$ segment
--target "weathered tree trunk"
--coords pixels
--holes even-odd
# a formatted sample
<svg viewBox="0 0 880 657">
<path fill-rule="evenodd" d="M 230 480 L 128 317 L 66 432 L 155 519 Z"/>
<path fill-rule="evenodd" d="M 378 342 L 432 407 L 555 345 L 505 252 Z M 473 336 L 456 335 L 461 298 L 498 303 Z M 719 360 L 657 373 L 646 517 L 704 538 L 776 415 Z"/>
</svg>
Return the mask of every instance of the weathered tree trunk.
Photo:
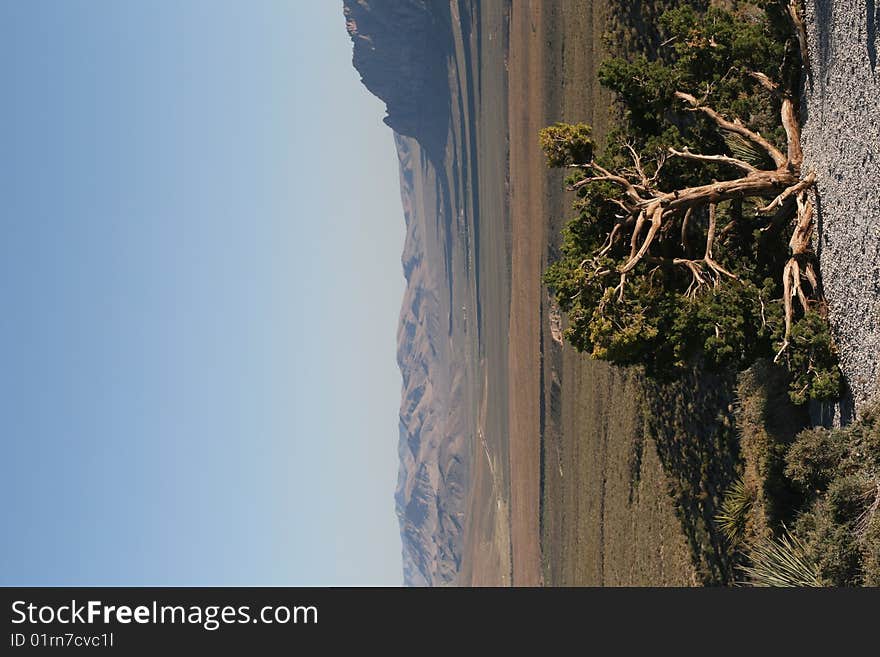
<svg viewBox="0 0 880 657">
<path fill-rule="evenodd" d="M 802 177 L 801 124 L 796 100 L 800 84 L 799 75 L 782 90 L 762 72 L 751 72 L 752 77 L 780 99 L 780 120 L 787 137 L 785 152 L 737 119 L 729 119 L 688 93 L 677 91 L 673 96 L 685 104 L 685 110 L 707 116 L 722 132 L 736 135 L 767 155 L 775 164 L 775 169 L 761 170 L 746 161 L 722 154 L 700 154 L 672 149 L 656 161 L 656 170 L 653 176 L 646 175 L 641 156 L 629 145 L 634 168 L 619 172 L 609 171 L 594 161 L 574 166 L 589 174 L 572 186 L 573 191 L 594 182 L 609 182 L 621 187 L 621 197 L 612 200 L 623 211 L 603 246 L 591 261 L 595 263 L 631 231 L 629 256 L 617 268 L 621 280 L 616 289 L 619 300 L 624 298 L 627 275 L 642 261 L 686 268 L 693 275 L 688 294 L 696 294 L 701 287 L 710 283 L 717 285 L 723 277 L 737 279 L 714 260 L 712 253 L 716 238 L 716 208 L 720 202 L 762 198 L 767 201 L 758 211 L 759 215 L 775 212 L 768 228 L 778 229 L 789 223 L 796 224 L 789 243 L 791 255 L 783 271 L 785 319 L 785 339 L 777 359 L 788 346 L 796 299 L 806 312 L 812 306 L 825 313 L 811 241 L 813 232 L 813 205 L 809 193 L 815 182 L 814 173 Z M 656 186 L 659 171 L 668 157 L 728 165 L 740 171 L 740 177 L 670 191 L 660 191 Z M 680 224 L 681 244 L 684 254 L 689 253 L 688 226 L 694 212 L 705 209 L 708 214 L 709 224 L 703 258 L 662 258 L 650 252 L 655 238 L 673 224 Z M 789 11 L 801 48 L 806 48 L 803 26 L 796 0 L 792 0 Z"/>
</svg>

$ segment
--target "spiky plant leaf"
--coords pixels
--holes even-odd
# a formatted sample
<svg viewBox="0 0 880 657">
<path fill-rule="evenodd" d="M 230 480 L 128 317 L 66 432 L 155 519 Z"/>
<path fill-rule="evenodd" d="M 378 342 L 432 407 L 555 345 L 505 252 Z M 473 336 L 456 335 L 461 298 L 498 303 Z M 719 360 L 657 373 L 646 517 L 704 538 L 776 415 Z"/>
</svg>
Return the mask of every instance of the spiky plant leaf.
<svg viewBox="0 0 880 657">
<path fill-rule="evenodd" d="M 751 510 L 756 497 L 754 489 L 746 485 L 743 480 L 739 479 L 730 486 L 723 499 L 720 512 L 715 516 L 715 521 L 731 545 L 736 545 L 742 540 L 749 514 Z"/>
<path fill-rule="evenodd" d="M 758 542 L 748 554 L 753 565 L 740 568 L 751 579 L 743 584 L 748 586 L 765 587 L 822 587 L 823 585 L 817 565 L 810 556 L 805 545 L 796 537 L 785 530 L 778 539 L 766 539 Z"/>
<path fill-rule="evenodd" d="M 739 135 L 735 133 L 723 131 L 722 134 L 726 144 L 733 156 L 746 162 L 758 168 L 765 168 L 768 164 L 768 155 L 756 147 L 756 146 Z"/>
</svg>

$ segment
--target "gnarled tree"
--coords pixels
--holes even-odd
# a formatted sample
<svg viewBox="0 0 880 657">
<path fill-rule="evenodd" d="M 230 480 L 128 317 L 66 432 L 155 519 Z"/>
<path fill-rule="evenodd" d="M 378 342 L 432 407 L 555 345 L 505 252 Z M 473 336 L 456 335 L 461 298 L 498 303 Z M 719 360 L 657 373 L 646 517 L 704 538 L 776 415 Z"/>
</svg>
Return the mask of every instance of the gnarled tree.
<svg viewBox="0 0 880 657">
<path fill-rule="evenodd" d="M 624 106 L 624 125 L 599 155 L 585 125 L 556 124 L 543 130 L 540 138 L 550 166 L 572 169 L 568 188 L 577 192 L 580 215 L 567 227 L 561 257 L 544 276 L 569 318 L 568 336 L 574 346 L 617 363 L 643 363 L 658 373 L 702 355 L 715 363 L 746 366 L 765 354 L 787 365 L 792 372 L 792 396 L 796 401 L 836 396 L 840 383 L 825 320 L 826 312 L 815 255 L 812 249 L 814 173 L 804 171 L 800 140 L 799 95 L 806 43 L 798 5 L 792 2 L 736 3 L 729 9 L 681 7 L 663 14 L 664 46 L 656 59 L 612 60 L 603 65 L 601 81 L 619 94 Z"/>
</svg>

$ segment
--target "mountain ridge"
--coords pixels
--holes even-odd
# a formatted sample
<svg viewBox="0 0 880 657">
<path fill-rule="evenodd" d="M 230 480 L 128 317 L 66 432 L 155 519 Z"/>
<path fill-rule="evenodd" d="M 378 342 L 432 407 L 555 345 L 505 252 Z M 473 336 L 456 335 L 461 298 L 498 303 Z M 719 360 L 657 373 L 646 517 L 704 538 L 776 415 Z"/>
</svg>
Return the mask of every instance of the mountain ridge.
<svg viewBox="0 0 880 657">
<path fill-rule="evenodd" d="M 397 357 L 402 379 L 398 450 L 400 462 L 395 501 L 401 531 L 404 580 L 409 586 L 453 585 L 460 568 L 470 440 L 466 404 L 462 403 L 466 377 L 463 354 L 455 346 L 459 337 L 451 310 L 462 304 L 454 301 L 453 251 L 457 248 L 456 201 L 447 181 L 447 141 L 449 137 L 451 99 L 449 73 L 451 47 L 450 4 L 439 0 L 343 0 L 346 27 L 353 44 L 353 63 L 367 89 L 387 104 L 385 122 L 393 131 L 399 162 L 401 196 L 406 232 L 401 262 L 406 282 L 399 320 Z"/>
</svg>

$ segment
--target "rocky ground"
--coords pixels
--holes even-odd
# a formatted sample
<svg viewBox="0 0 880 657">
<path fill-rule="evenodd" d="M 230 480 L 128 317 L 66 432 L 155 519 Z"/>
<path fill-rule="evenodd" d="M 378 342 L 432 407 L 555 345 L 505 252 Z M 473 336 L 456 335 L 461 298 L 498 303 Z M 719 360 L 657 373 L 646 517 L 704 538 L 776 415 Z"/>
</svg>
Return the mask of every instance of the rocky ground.
<svg viewBox="0 0 880 657">
<path fill-rule="evenodd" d="M 806 0 L 810 70 L 805 89 L 806 120 L 803 135 L 806 171 L 815 170 L 818 176 L 818 248 L 825 291 L 830 304 L 830 317 L 839 348 L 842 368 L 850 384 L 856 411 L 876 393 L 880 367 L 880 195 L 877 183 L 880 178 L 880 122 L 878 118 L 878 100 L 880 93 L 878 62 L 880 7 L 874 0 Z"/>
</svg>

